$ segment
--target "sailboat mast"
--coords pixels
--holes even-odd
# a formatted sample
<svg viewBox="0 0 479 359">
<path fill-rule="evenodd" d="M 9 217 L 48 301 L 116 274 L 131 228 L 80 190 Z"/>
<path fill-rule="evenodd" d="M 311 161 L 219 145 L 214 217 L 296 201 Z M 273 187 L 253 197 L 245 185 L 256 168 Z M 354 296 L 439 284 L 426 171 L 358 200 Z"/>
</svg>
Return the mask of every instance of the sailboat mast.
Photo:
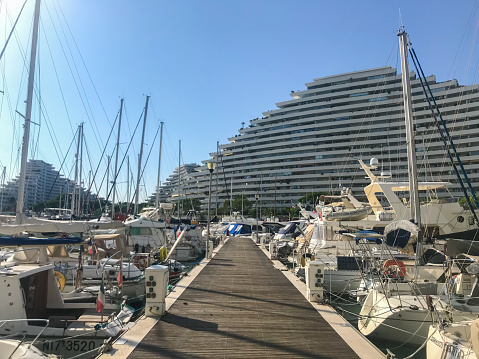
<svg viewBox="0 0 479 359">
<path fill-rule="evenodd" d="M 111 156 L 107 156 L 107 165 L 106 178 L 106 182 L 105 205 L 106 209 L 105 210 L 106 213 L 108 210 L 108 202 L 107 202 L 109 194 L 109 176 L 110 172 Z"/>
<path fill-rule="evenodd" d="M 116 179 L 118 175 L 117 174 L 117 168 L 119 152 L 119 148 L 120 132 L 121 129 L 122 111 L 124 99 L 123 98 L 121 99 L 120 108 L 119 118 L 118 129 L 116 147 L 115 161 L 114 172 L 113 191 L 112 198 L 112 220 L 114 220 L 115 216 L 115 210 L 116 190 Z"/>
<path fill-rule="evenodd" d="M 76 211 L 76 191 L 78 179 L 78 163 L 80 146 L 81 138 L 81 125 L 79 125 L 78 128 L 78 133 L 77 148 L 75 156 L 75 165 L 74 180 L 72 192 L 71 206 L 71 210 L 72 216 L 76 216 L 77 212 Z"/>
<path fill-rule="evenodd" d="M 4 165 L 2 172 L 2 180 L 1 185 L 2 191 L 0 197 L 0 216 L 3 212 L 3 208 L 4 192 L 4 188 L 6 176 L 6 168 Z"/>
<path fill-rule="evenodd" d="M 230 203 L 230 216 L 231 218 L 232 214 L 233 209 L 232 211 L 233 195 L 233 175 L 231 175 L 231 183 L 230 187 L 231 189 L 230 200 L 229 205 Z"/>
<path fill-rule="evenodd" d="M 130 207 L 130 168 L 129 155 L 127 155 L 127 182 L 126 180 L 127 186 L 127 203 L 126 208 L 129 209 Z"/>
<path fill-rule="evenodd" d="M 36 56 L 38 37 L 38 30 L 40 10 L 40 0 L 37 0 L 35 6 L 34 20 L 32 38 L 28 84 L 26 106 L 26 112 L 24 118 L 24 130 L 22 146 L 21 168 L 18 189 L 18 193 L 15 224 L 20 224 L 22 221 L 22 217 L 25 193 L 26 169 L 29 147 L 30 127 L 33 97 L 34 77 L 35 70 Z"/>
<path fill-rule="evenodd" d="M 181 185 L 180 187 L 181 175 L 180 169 L 181 163 L 181 140 L 179 140 L 179 151 L 178 172 L 178 215 L 180 225 L 181 223 L 181 216 L 180 205 Z"/>
<path fill-rule="evenodd" d="M 136 187 L 135 200 L 134 214 L 138 214 L 139 198 L 139 189 L 140 183 L 141 169 L 141 165 L 143 152 L 143 148 L 145 132 L 146 123 L 148 107 L 149 97 L 151 96 L 146 96 L 146 101 L 144 115 L 143 127 L 141 144 L 139 157 L 138 164 L 137 183 Z"/>
<path fill-rule="evenodd" d="M 81 219 L 81 212 L 80 214 L 81 206 L 82 189 L 83 181 L 82 177 L 83 167 L 83 151 L 84 135 L 84 131 L 83 133 L 84 127 L 82 122 L 81 126 L 80 143 L 80 149 L 79 166 L 78 193 L 77 210 L 77 214 Z"/>
<path fill-rule="evenodd" d="M 402 27 L 398 33 L 400 49 L 401 60 L 402 82 L 404 102 L 404 112 L 405 118 L 406 136 L 408 163 L 409 189 L 410 195 L 410 202 L 411 218 L 418 227 L 419 229 L 418 242 L 416 250 L 416 253 L 422 253 L 421 243 L 422 241 L 422 230 L 421 223 L 420 204 L 418 186 L 418 180 L 415 145 L 415 136 L 414 132 L 412 111 L 411 90 L 408 61 L 408 36 Z"/>
<path fill-rule="evenodd" d="M 411 217 L 418 226 L 420 226 L 420 207 L 418 187 L 418 180 L 416 159 L 415 146 L 415 137 L 413 123 L 411 93 L 411 88 L 407 53 L 408 49 L 407 40 L 407 34 L 402 28 L 397 36 L 399 36 L 401 59 L 402 81 L 404 104 L 404 109 L 406 132 L 406 138 L 408 162 L 408 169 L 411 204 Z"/>
<path fill-rule="evenodd" d="M 217 141 L 216 158 L 216 167 L 217 169 L 215 173 L 215 190 L 215 216 L 218 217 L 218 184 L 219 166 L 218 162 L 219 152 L 219 141 Z"/>
<path fill-rule="evenodd" d="M 161 165 L 162 151 L 163 131 L 164 122 L 160 122 L 160 139 L 159 156 L 158 175 L 157 183 L 156 196 L 156 207 L 158 210 L 159 206 L 159 194 L 161 181 L 160 177 L 161 171 Z"/>
</svg>

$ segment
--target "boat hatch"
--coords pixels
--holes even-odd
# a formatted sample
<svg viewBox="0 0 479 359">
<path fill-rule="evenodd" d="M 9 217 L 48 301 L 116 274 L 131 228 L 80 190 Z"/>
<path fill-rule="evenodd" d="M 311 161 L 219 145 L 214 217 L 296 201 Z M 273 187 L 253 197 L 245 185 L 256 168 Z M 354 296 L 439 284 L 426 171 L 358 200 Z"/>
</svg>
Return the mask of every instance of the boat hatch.
<svg viewBox="0 0 479 359">
<path fill-rule="evenodd" d="M 24 296 L 26 316 L 30 319 L 46 318 L 47 313 L 46 308 L 48 293 L 48 271 L 44 271 L 19 279 Z M 33 321 L 28 323 L 31 325 L 44 325 L 44 323 L 37 321 Z"/>
</svg>

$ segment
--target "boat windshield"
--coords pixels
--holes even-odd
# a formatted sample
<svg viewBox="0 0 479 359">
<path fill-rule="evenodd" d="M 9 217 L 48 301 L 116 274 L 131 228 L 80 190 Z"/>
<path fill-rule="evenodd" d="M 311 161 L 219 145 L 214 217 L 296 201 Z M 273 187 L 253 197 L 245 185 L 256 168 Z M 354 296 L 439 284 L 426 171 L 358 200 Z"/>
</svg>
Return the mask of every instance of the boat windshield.
<svg viewBox="0 0 479 359">
<path fill-rule="evenodd" d="M 279 232 L 277 233 L 282 234 L 290 234 L 294 232 L 296 228 L 297 225 L 294 223 L 288 223 L 285 227 L 281 228 Z"/>
</svg>

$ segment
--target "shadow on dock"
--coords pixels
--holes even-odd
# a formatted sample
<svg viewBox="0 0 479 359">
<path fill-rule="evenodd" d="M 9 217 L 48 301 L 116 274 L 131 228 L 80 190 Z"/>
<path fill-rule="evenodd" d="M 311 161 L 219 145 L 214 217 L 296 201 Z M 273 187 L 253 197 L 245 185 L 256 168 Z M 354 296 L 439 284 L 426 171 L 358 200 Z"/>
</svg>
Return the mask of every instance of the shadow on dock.
<svg viewBox="0 0 479 359">
<path fill-rule="evenodd" d="M 359 357 L 290 282 L 281 271 L 277 270 L 263 252 L 248 238 L 231 238 L 200 273 L 164 316 L 138 345 L 129 357 L 145 359 L 156 357 L 173 358 L 330 358 L 346 359 Z"/>
</svg>

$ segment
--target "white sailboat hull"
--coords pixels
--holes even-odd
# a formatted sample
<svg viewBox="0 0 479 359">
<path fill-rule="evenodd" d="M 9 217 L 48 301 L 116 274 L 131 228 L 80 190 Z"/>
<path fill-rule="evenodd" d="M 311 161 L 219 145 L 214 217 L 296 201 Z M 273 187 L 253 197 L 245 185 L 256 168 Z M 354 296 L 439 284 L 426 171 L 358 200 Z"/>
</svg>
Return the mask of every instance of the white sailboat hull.
<svg viewBox="0 0 479 359">
<path fill-rule="evenodd" d="M 429 326 L 429 339 L 427 345 L 427 359 L 434 359 L 438 358 L 445 359 L 477 359 L 470 340 L 471 332 L 470 330 L 471 322 L 465 323 L 455 323 L 443 329 L 436 326 Z"/>
<path fill-rule="evenodd" d="M 413 345 L 418 346 L 422 344 L 426 341 L 428 335 L 429 327 L 432 323 L 432 315 L 425 305 L 424 301 L 415 296 L 407 295 L 402 295 L 400 297 L 389 297 L 373 289 L 366 298 L 360 313 L 361 318 L 358 323 L 359 330 L 364 335 L 371 338 L 378 338 L 407 345 Z M 438 312 L 442 311 L 439 307 Z"/>
</svg>

